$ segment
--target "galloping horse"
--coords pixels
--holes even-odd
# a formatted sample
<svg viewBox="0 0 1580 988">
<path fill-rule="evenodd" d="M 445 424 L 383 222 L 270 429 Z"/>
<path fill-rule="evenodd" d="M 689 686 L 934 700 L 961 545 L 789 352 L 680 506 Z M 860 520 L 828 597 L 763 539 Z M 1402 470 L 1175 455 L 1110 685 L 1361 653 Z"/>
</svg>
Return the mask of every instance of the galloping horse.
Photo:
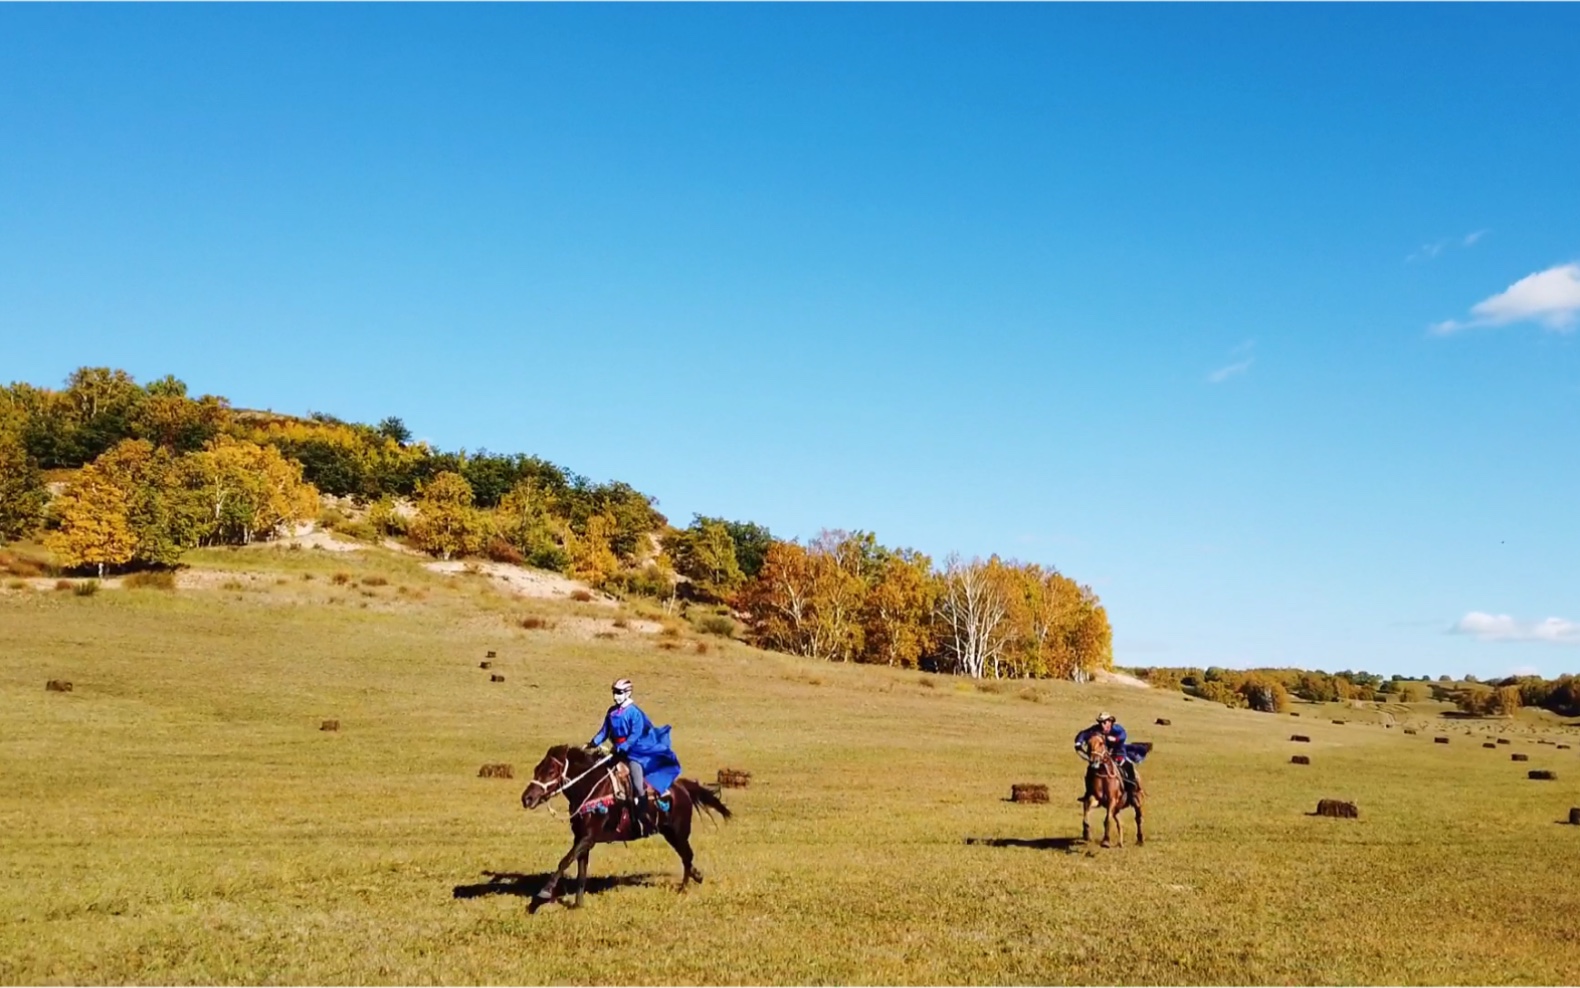
<svg viewBox="0 0 1580 988">
<path fill-rule="evenodd" d="M 1103 806 L 1105 810 L 1103 847 L 1110 847 L 1110 831 L 1115 835 L 1119 847 L 1123 847 L 1123 828 L 1118 815 L 1127 806 L 1134 809 L 1136 829 L 1136 844 L 1144 844 L 1142 824 L 1142 792 L 1126 790 L 1120 769 L 1101 734 L 1094 734 L 1087 742 L 1087 756 L 1093 771 L 1089 776 L 1088 790 L 1081 800 L 1083 807 L 1082 840 L 1090 841 L 1089 815 L 1094 806 Z"/>
<path fill-rule="evenodd" d="M 573 845 L 546 886 L 540 891 L 530 910 L 557 899 L 557 887 L 573 860 L 578 866 L 575 906 L 580 908 L 587 882 L 590 851 L 595 844 L 640 839 L 656 831 L 678 852 L 683 866 L 683 877 L 679 890 L 684 891 L 691 880 L 701 884 L 704 876 L 693 864 L 693 852 L 689 842 L 694 807 L 730 818 L 731 812 L 717 796 L 694 780 L 680 777 L 670 789 L 668 810 L 659 810 L 655 800 L 648 798 L 648 833 L 641 833 L 615 783 L 623 779 L 622 788 L 629 788 L 629 776 L 622 767 L 581 746 L 561 745 L 552 747 L 534 769 L 533 778 L 521 797 L 522 805 L 529 810 L 547 802 L 556 795 L 565 795 L 572 809 L 571 822 Z"/>
</svg>

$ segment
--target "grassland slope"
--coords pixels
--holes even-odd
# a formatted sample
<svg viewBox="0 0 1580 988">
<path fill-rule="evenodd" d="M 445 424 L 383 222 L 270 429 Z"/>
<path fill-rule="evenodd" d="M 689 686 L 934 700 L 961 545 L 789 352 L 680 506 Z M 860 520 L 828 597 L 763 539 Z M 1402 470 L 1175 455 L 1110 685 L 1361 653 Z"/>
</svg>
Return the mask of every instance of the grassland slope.
<svg viewBox="0 0 1580 988">
<path fill-rule="evenodd" d="M 1580 829 L 1556 824 L 1579 797 L 1580 765 L 1561 725 L 1504 732 L 1511 744 L 1482 749 L 1494 726 L 1467 721 L 1409 736 L 1383 718 L 1302 706 L 1302 718 L 1252 713 L 1117 684 L 984 683 L 877 668 L 822 665 L 689 635 L 646 632 L 606 605 L 510 597 L 489 580 L 439 574 L 392 553 L 271 551 L 196 553 L 197 568 L 233 577 L 173 592 L 131 589 L 88 597 L 33 591 L 0 594 L 0 918 L 0 981 L 7 983 L 687 983 L 691 982 L 1320 983 L 1574 983 L 1580 979 L 1578 944 Z M 598 849 L 587 908 L 525 914 L 526 897 L 567 845 L 565 819 L 519 808 L 522 776 L 548 746 L 591 736 L 615 675 L 632 676 L 645 709 L 673 729 L 688 774 L 708 780 L 721 765 L 751 770 L 753 786 L 725 792 L 738 819 L 695 837 L 707 884 L 681 898 L 675 856 L 656 842 Z M 1079 769 L 1069 741 L 1100 706 L 1115 710 L 1137 738 L 1152 741 L 1147 847 L 1102 851 L 1076 843 Z M 1049 782 L 1055 800 L 1039 808 L 1005 802 L 1012 782 Z M 1308 816 L 1322 796 L 1357 801 L 1358 821 Z M 492 761 L 515 765 L 513 782 L 476 777 Z M 609 622 L 603 638 L 564 633 L 589 621 Z M 1554 769 L 1558 782 L 1528 782 L 1526 768 Z M 1409 716 L 1436 729 L 1448 722 L 1424 709 Z M 72 693 L 45 692 L 46 679 L 72 680 Z"/>
</svg>

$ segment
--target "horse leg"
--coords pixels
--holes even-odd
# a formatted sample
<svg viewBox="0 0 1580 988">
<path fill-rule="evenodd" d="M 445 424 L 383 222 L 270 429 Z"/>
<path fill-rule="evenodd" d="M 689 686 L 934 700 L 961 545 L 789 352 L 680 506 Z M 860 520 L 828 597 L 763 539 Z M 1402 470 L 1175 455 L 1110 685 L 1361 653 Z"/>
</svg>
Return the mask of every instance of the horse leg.
<svg viewBox="0 0 1580 988">
<path fill-rule="evenodd" d="M 1082 827 L 1082 841 L 1090 843 L 1090 827 L 1089 820 L 1090 814 L 1094 806 L 1094 801 L 1089 797 L 1084 797 L 1081 801 L 1083 806 Z"/>
<path fill-rule="evenodd" d="M 1111 804 L 1110 811 L 1110 815 L 1113 821 L 1116 843 L 1118 847 L 1123 848 L 1123 829 L 1122 820 L 1120 814 L 1123 805 L 1121 801 L 1116 801 Z"/>
<path fill-rule="evenodd" d="M 555 872 L 545 886 L 538 893 L 529 911 L 533 911 L 542 904 L 555 901 L 557 897 L 557 888 L 567 869 L 580 857 L 589 852 L 595 841 L 591 831 L 578 837 L 569 852 L 561 859 Z"/>
<path fill-rule="evenodd" d="M 1140 798 L 1135 798 L 1132 803 L 1135 816 L 1136 833 L 1136 843 L 1139 847 L 1144 844 L 1144 839 L 1142 818 L 1143 816 Z"/>
<path fill-rule="evenodd" d="M 577 889 L 573 908 L 581 908 L 587 884 L 589 867 L 590 850 L 585 850 L 577 857 Z"/>
<path fill-rule="evenodd" d="M 699 884 L 703 882 L 702 872 L 693 866 L 694 854 L 687 837 L 670 827 L 666 826 L 661 831 L 662 835 L 680 857 L 683 867 L 683 878 L 678 890 L 684 893 L 689 883 L 693 880 Z"/>
</svg>

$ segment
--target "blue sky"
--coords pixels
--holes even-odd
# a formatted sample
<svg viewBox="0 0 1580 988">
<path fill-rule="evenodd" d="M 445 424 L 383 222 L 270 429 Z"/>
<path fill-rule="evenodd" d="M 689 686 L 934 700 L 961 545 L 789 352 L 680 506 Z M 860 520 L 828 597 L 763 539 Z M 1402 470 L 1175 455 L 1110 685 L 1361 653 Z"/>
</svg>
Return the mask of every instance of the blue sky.
<svg viewBox="0 0 1580 988">
<path fill-rule="evenodd" d="M 1579 449 L 1580 75 L 1573 72 L 1573 5 L 871 6 L 0 6 L 0 378 L 56 385 L 78 364 L 120 365 L 144 380 L 169 372 L 242 405 L 370 420 L 394 413 L 437 445 L 538 453 L 592 477 L 632 482 L 682 524 L 695 512 L 759 521 L 786 538 L 843 526 L 931 553 L 1001 554 L 1053 565 L 1098 589 L 1110 611 L 1120 664 L 1289 664 L 1410 674 L 1580 671 Z"/>
</svg>

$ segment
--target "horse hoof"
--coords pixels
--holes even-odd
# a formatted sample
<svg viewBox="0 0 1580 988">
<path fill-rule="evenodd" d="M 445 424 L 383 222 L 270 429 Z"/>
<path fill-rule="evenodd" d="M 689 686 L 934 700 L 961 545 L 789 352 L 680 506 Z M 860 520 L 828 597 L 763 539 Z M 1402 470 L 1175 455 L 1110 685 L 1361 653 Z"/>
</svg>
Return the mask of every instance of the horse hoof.
<svg viewBox="0 0 1580 988">
<path fill-rule="evenodd" d="M 698 870 L 694 869 L 691 873 L 692 880 L 698 884 L 703 884 L 703 874 Z"/>
<path fill-rule="evenodd" d="M 1113 846 L 1109 840 L 1103 840 L 1100 845 L 1103 848 L 1110 848 Z"/>
</svg>

